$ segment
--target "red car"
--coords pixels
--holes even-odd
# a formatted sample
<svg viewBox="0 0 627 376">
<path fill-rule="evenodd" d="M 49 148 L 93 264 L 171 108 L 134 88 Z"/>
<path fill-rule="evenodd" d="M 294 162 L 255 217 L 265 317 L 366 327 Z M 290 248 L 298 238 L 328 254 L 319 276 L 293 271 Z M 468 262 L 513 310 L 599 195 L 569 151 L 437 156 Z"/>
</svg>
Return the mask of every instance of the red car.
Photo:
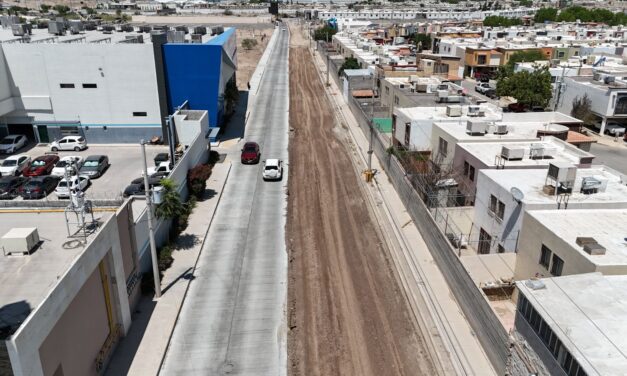
<svg viewBox="0 0 627 376">
<path fill-rule="evenodd" d="M 261 154 L 260 149 L 258 144 L 254 142 L 247 142 L 244 146 L 241 151 L 241 164 L 254 164 L 259 163 Z"/>
<path fill-rule="evenodd" d="M 61 159 L 56 155 L 44 155 L 46 156 L 41 156 L 34 159 L 26 170 L 24 170 L 23 175 L 29 177 L 40 176 L 45 175 L 49 175 L 57 162 Z"/>
</svg>

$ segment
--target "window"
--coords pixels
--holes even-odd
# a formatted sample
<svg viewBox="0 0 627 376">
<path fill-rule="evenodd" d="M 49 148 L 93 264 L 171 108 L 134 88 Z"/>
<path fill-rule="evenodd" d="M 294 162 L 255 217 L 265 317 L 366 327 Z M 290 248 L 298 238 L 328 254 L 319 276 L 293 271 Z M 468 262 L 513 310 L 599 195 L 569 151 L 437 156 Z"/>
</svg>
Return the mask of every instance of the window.
<svg viewBox="0 0 627 376">
<path fill-rule="evenodd" d="M 468 176 L 471 181 L 474 181 L 475 172 L 475 168 L 472 166 L 470 166 L 469 170 L 469 174 Z"/>
<path fill-rule="evenodd" d="M 406 123 L 405 126 L 405 137 L 404 142 L 406 147 L 409 147 L 410 141 L 411 123 Z"/>
<path fill-rule="evenodd" d="M 479 240 L 479 244 L 478 248 L 479 254 L 488 254 L 490 253 L 491 245 L 491 235 L 490 235 L 482 228 L 480 229 Z"/>
<path fill-rule="evenodd" d="M 491 213 L 495 213 L 497 209 L 498 201 L 498 200 L 495 195 L 491 195 L 490 198 L 489 210 Z"/>
<path fill-rule="evenodd" d="M 438 151 L 443 157 L 447 157 L 448 142 L 442 138 L 440 136 L 439 141 Z"/>
<path fill-rule="evenodd" d="M 487 59 L 486 55 L 478 55 L 478 60 L 477 60 L 479 65 L 485 65 L 487 60 Z"/>
<path fill-rule="evenodd" d="M 81 87 L 86 88 L 97 88 L 97 84 L 93 83 L 85 83 L 81 85 L 83 86 Z"/>
<path fill-rule="evenodd" d="M 468 176 L 469 172 L 469 167 L 470 167 L 468 162 L 464 161 L 464 165 L 463 174 L 464 176 Z"/>
<path fill-rule="evenodd" d="M 549 265 L 552 253 L 552 251 L 547 247 L 543 244 L 542 244 L 540 257 L 539 264 L 543 266 L 548 270 L 549 269 Z"/>
<path fill-rule="evenodd" d="M 394 100 L 395 105 L 399 105 L 399 98 L 400 97 L 396 96 L 395 95 Z"/>
<path fill-rule="evenodd" d="M 563 58 L 565 55 L 564 51 L 559 51 L 558 54 L 558 58 Z"/>
<path fill-rule="evenodd" d="M 133 116 L 136 117 L 145 117 L 147 116 L 147 112 L 133 112 Z"/>
<path fill-rule="evenodd" d="M 503 220 L 504 217 L 505 205 L 503 202 L 499 201 L 498 204 L 498 209 L 496 213 L 498 219 Z"/>
<path fill-rule="evenodd" d="M 616 103 L 614 113 L 616 115 L 622 115 L 627 114 L 627 96 L 623 95 L 619 95 L 616 101 L 616 99 L 615 98 Z"/>
<path fill-rule="evenodd" d="M 561 276 L 562 274 L 564 262 L 563 261 L 560 257 L 554 254 L 553 255 L 552 264 L 550 272 L 553 276 Z"/>
<path fill-rule="evenodd" d="M 61 83 L 60 86 L 60 88 L 64 88 L 62 89 L 69 88 L 75 88 L 75 85 L 71 83 Z"/>
</svg>

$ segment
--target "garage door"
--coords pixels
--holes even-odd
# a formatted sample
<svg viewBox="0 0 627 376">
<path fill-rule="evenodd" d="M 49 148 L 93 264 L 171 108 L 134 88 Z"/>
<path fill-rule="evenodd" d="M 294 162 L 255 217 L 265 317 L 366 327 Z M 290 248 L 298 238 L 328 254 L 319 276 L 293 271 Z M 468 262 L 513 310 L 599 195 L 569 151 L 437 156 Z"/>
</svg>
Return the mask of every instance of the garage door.
<svg viewBox="0 0 627 376">
<path fill-rule="evenodd" d="M 9 124 L 8 127 L 9 134 L 22 134 L 27 136 L 27 137 L 30 141 L 34 141 L 35 139 L 34 130 L 32 125 L 30 124 Z"/>
</svg>

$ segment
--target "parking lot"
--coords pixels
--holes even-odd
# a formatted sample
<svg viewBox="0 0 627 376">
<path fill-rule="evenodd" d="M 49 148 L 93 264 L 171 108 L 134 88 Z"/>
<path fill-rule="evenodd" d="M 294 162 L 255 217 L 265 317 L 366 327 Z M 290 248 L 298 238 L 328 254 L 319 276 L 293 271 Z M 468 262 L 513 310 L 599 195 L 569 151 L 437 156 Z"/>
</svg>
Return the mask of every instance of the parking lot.
<svg viewBox="0 0 627 376">
<path fill-rule="evenodd" d="M 86 199 L 96 199 L 101 200 L 122 198 L 122 193 L 125 187 L 134 179 L 142 176 L 143 163 L 140 145 L 136 144 L 128 145 L 109 145 L 100 144 L 96 145 L 91 145 L 85 150 L 77 152 L 75 151 L 61 151 L 57 152 L 59 157 L 74 155 L 80 156 L 84 159 L 91 155 L 108 155 L 110 165 L 101 177 L 92 180 L 90 185 L 85 192 Z M 33 146 L 31 145 L 20 150 L 12 155 L 19 155 L 24 154 L 29 155 L 32 159 L 50 152 L 49 146 Z M 146 152 L 148 165 L 149 169 L 154 164 L 153 159 L 155 155 L 159 153 L 168 152 L 168 146 L 160 146 L 146 145 Z M 41 200 L 57 200 L 56 194 L 52 192 L 47 197 Z M 5 159 L 9 155 L 1 154 L 0 161 Z M 20 196 L 14 200 L 21 200 Z"/>
</svg>

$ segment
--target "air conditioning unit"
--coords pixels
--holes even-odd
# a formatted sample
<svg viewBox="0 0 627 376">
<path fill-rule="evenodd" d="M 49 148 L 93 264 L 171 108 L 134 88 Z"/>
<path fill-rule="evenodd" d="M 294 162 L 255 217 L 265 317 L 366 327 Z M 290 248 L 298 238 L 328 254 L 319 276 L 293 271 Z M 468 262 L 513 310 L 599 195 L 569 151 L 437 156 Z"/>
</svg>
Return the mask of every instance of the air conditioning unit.
<svg viewBox="0 0 627 376">
<path fill-rule="evenodd" d="M 78 34 L 83 31 L 84 31 L 84 26 L 82 22 L 83 21 L 75 20 L 72 20 L 68 21 L 69 25 L 69 29 L 71 34 Z"/>
<path fill-rule="evenodd" d="M 18 254 L 26 255 L 31 253 L 40 241 L 37 228 L 13 228 L 0 239 L 0 247 L 2 248 L 5 255 Z"/>
<path fill-rule="evenodd" d="M 501 155 L 504 158 L 508 160 L 522 160 L 524 156 L 524 149 L 522 148 L 511 148 L 506 146 L 502 146 Z"/>
<path fill-rule="evenodd" d="M 530 159 L 542 159 L 544 158 L 545 146 L 544 144 L 532 143 L 530 146 Z"/>
<path fill-rule="evenodd" d="M 191 34 L 191 42 L 194 43 L 202 43 L 202 35 L 200 34 Z"/>
<path fill-rule="evenodd" d="M 204 26 L 197 26 L 193 28 L 193 32 L 194 34 L 205 35 L 207 34 L 207 28 Z"/>
<path fill-rule="evenodd" d="M 467 123 L 467 128 L 466 126 L 467 133 L 472 135 L 477 134 L 484 135 L 487 131 L 488 127 L 488 123 L 487 122 L 479 121 L 468 120 Z"/>
<path fill-rule="evenodd" d="M 63 22 L 51 21 L 49 22 L 48 23 L 48 31 L 50 34 L 57 35 L 63 35 L 65 32 L 65 25 Z"/>
<path fill-rule="evenodd" d="M 446 115 L 449 117 L 461 117 L 462 115 L 462 110 L 461 106 L 457 105 L 450 105 L 446 107 Z"/>
<path fill-rule="evenodd" d="M 508 132 L 508 126 L 504 124 L 496 124 L 494 128 L 494 134 L 501 135 L 507 134 Z"/>
<path fill-rule="evenodd" d="M 480 106 L 475 105 L 472 105 L 468 106 L 468 116 L 473 117 L 479 117 L 484 116 L 484 111 L 482 111 Z"/>
<path fill-rule="evenodd" d="M 549 163 L 548 176 L 549 177 L 558 182 L 574 182 L 576 177 L 577 169 L 576 167 L 568 163 Z"/>
<path fill-rule="evenodd" d="M 14 36 L 21 36 L 30 35 L 31 33 L 32 26 L 29 24 L 14 24 L 12 25 L 11 26 L 12 32 Z"/>
</svg>

